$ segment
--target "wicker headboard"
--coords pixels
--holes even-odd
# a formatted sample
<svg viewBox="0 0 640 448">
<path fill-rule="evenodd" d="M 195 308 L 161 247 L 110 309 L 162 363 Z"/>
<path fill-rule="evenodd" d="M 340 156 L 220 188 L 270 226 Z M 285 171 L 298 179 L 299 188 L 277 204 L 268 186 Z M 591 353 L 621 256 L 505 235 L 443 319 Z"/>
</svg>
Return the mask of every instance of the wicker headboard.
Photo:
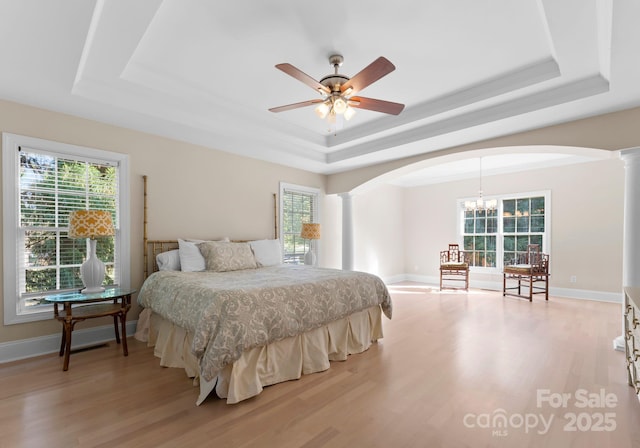
<svg viewBox="0 0 640 448">
<path fill-rule="evenodd" d="M 145 251 L 145 261 L 144 278 L 146 279 L 150 273 L 158 271 L 158 268 L 156 260 L 157 255 L 161 253 L 176 249 L 178 249 L 178 240 L 146 240 L 145 243 L 146 250 Z"/>
<path fill-rule="evenodd" d="M 144 190 L 143 205 L 144 206 L 143 213 L 144 224 L 143 227 L 143 242 L 144 246 L 143 250 L 144 258 L 144 280 L 152 273 L 158 271 L 158 267 L 156 261 L 156 256 L 161 253 L 176 249 L 178 248 L 178 240 L 152 240 L 148 239 L 147 192 L 147 176 L 143 175 Z M 274 216 L 274 239 L 278 239 L 278 224 L 277 201 L 277 196 L 274 192 L 273 196 Z M 249 240 L 234 240 L 234 242 L 245 242 Z"/>
</svg>

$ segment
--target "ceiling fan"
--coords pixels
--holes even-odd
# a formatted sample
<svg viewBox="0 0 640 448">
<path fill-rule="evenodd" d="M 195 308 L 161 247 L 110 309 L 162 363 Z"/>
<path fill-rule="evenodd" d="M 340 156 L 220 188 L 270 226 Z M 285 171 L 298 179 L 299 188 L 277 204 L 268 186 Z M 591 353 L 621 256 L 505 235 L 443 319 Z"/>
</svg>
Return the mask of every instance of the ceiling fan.
<svg viewBox="0 0 640 448">
<path fill-rule="evenodd" d="M 358 96 L 354 96 L 361 90 L 395 70 L 395 66 L 384 57 L 380 57 L 351 78 L 338 73 L 338 69 L 345 59 L 340 55 L 333 55 L 329 57 L 329 62 L 334 69 L 334 73 L 326 76 L 317 81 L 291 64 L 286 63 L 278 64 L 275 67 L 287 74 L 304 83 L 320 93 L 322 98 L 310 100 L 269 109 L 272 112 L 280 112 L 313 105 L 317 105 L 315 112 L 323 120 L 326 116 L 330 122 L 335 122 L 336 116 L 342 116 L 348 121 L 355 113 L 354 108 L 365 109 L 390 114 L 397 115 L 405 108 L 403 104 Z"/>
</svg>

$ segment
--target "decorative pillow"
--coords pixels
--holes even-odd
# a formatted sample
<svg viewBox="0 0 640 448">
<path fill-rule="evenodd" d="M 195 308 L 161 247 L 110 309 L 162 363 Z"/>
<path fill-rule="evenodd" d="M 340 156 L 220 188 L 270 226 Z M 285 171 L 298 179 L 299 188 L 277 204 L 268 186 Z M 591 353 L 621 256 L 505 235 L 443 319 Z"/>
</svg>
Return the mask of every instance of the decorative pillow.
<svg viewBox="0 0 640 448">
<path fill-rule="evenodd" d="M 262 240 L 250 241 L 249 244 L 255 257 L 258 266 L 262 267 L 282 264 L 282 252 L 279 239 L 266 240 Z"/>
<path fill-rule="evenodd" d="M 159 271 L 180 271 L 181 267 L 179 253 L 178 249 L 160 253 L 156 257 L 156 261 Z"/>
<path fill-rule="evenodd" d="M 196 244 L 205 242 L 204 240 L 186 239 L 178 239 L 181 270 L 185 272 L 195 272 L 204 271 L 206 268 L 205 260 Z M 228 237 L 218 241 L 229 241 Z"/>
<path fill-rule="evenodd" d="M 255 269 L 257 265 L 249 243 L 219 242 L 212 241 L 210 242 L 204 242 L 197 245 L 205 260 L 207 270 L 211 271 L 220 272 L 248 269 Z"/>
<path fill-rule="evenodd" d="M 178 239 L 179 249 L 179 255 L 181 270 L 185 272 L 196 272 L 205 270 L 205 260 L 195 242 Z"/>
</svg>

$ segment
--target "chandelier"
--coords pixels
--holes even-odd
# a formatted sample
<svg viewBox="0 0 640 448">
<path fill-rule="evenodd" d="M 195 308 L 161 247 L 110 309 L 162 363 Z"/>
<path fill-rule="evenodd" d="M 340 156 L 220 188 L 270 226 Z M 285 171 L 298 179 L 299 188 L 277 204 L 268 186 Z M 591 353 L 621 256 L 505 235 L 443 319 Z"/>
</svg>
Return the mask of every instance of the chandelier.
<svg viewBox="0 0 640 448">
<path fill-rule="evenodd" d="M 496 210 L 497 206 L 497 200 L 493 199 L 487 200 L 485 201 L 483 198 L 482 181 L 482 157 L 480 157 L 480 167 L 479 190 L 479 195 L 478 199 L 474 200 L 465 201 L 464 205 L 466 211 L 477 211 L 492 210 Z"/>
</svg>

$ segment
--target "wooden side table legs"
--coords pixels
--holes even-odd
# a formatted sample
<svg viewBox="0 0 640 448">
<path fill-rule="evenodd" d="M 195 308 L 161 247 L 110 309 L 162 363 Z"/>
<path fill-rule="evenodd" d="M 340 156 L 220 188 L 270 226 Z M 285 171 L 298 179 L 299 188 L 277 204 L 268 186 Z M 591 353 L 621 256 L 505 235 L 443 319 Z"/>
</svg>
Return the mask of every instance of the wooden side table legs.
<svg viewBox="0 0 640 448">
<path fill-rule="evenodd" d="M 59 355 L 64 357 L 63 371 L 67 371 L 69 367 L 69 361 L 71 349 L 72 332 L 76 323 L 89 319 L 109 317 L 113 318 L 113 324 L 116 342 L 122 345 L 124 357 L 128 355 L 126 324 L 126 315 L 131 307 L 131 296 L 136 290 L 115 288 L 93 293 L 85 294 L 75 291 L 57 294 L 46 297 L 46 301 L 54 304 L 54 318 L 62 323 L 63 327 Z M 60 310 L 58 304 L 63 304 L 64 315 Z M 121 324 L 121 329 L 117 326 Z"/>
<path fill-rule="evenodd" d="M 120 344 L 121 342 L 120 338 L 120 334 L 118 326 L 118 315 L 114 315 L 113 318 L 114 324 L 115 336 L 117 344 Z M 122 336 L 125 338 L 126 338 L 126 336 Z"/>
<path fill-rule="evenodd" d="M 63 371 L 68 371 L 71 342 L 71 336 L 74 323 L 71 317 L 71 305 L 67 303 L 64 304 L 65 310 L 65 318 L 60 318 L 59 316 L 57 302 L 54 306 L 54 313 L 57 318 L 62 322 L 63 327 L 62 331 L 61 344 L 59 355 L 64 357 Z"/>
<path fill-rule="evenodd" d="M 117 343 L 122 345 L 124 356 L 128 356 L 128 351 L 126 329 L 126 315 L 130 305 L 130 295 L 122 296 L 122 303 L 116 301 L 112 304 L 96 304 L 88 305 L 74 309 L 71 308 L 71 303 L 68 302 L 64 304 L 64 316 L 59 314 L 58 309 L 58 304 L 54 302 L 54 315 L 61 322 L 63 326 L 59 356 L 64 356 L 63 371 L 67 371 L 69 367 L 69 360 L 71 348 L 72 333 L 76 323 L 87 319 L 110 316 L 113 318 L 115 337 Z"/>
<path fill-rule="evenodd" d="M 123 354 L 124 356 L 128 356 L 127 336 L 126 335 L 126 312 L 124 312 L 120 314 L 120 315 L 122 334 L 122 340 Z M 120 342 L 119 340 L 118 343 Z"/>
</svg>

